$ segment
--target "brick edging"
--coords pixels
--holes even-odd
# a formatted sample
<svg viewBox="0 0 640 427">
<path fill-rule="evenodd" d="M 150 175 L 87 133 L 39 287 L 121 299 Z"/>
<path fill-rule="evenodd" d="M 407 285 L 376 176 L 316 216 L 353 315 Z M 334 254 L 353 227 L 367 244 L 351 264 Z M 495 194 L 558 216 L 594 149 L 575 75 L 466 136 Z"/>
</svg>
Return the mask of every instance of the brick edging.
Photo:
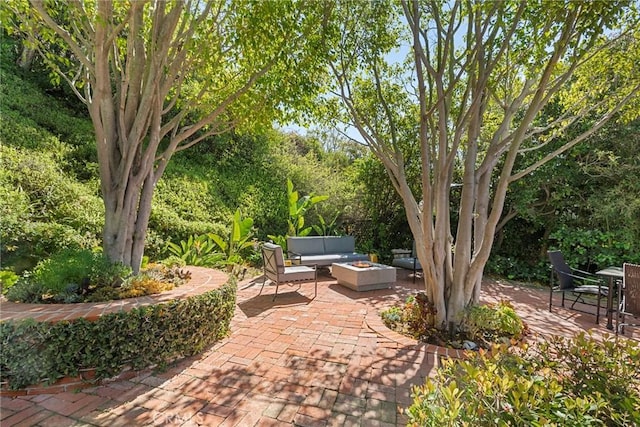
<svg viewBox="0 0 640 427">
<path fill-rule="evenodd" d="M 402 346 L 409 347 L 424 347 L 425 352 L 432 354 L 437 357 L 441 357 L 459 359 L 463 359 L 465 351 L 457 349 L 444 347 L 431 344 L 424 343 L 396 332 L 388 328 L 383 322 L 380 315 L 377 311 L 368 310 L 365 319 L 365 323 L 374 333 Z"/>
</svg>

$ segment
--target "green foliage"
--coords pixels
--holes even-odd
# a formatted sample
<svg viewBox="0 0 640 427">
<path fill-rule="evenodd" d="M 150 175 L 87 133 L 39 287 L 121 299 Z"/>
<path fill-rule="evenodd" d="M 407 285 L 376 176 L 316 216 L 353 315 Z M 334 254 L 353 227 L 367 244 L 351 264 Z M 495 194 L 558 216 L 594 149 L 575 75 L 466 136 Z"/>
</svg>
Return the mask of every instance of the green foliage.
<svg viewBox="0 0 640 427">
<path fill-rule="evenodd" d="M 184 263 L 181 259 L 177 262 L 173 261 L 165 264 L 147 264 L 139 275 L 131 276 L 131 269 L 121 264 L 112 264 L 102 254 L 84 250 L 65 250 L 41 262 L 31 271 L 25 272 L 16 285 L 7 292 L 7 299 L 14 301 L 38 303 L 46 302 L 69 303 L 86 301 L 95 302 L 149 295 L 168 290 L 181 285 L 190 278 L 190 274 L 181 269 Z"/>
<path fill-rule="evenodd" d="M 292 181 L 287 178 L 287 197 L 289 209 L 288 228 L 288 236 L 308 236 L 312 230 L 312 227 L 305 227 L 305 215 L 310 208 L 319 203 L 328 199 L 328 196 L 317 196 L 312 193 L 299 198 L 298 191 L 294 191 Z"/>
<path fill-rule="evenodd" d="M 355 160 L 349 171 L 352 184 L 350 189 L 358 195 L 352 219 L 354 223 L 349 233 L 355 236 L 358 243 L 358 249 L 366 253 L 374 250 L 384 256 L 390 256 L 391 250 L 396 248 L 411 247 L 413 238 L 407 223 L 407 219 L 402 200 L 392 185 L 381 162 L 372 155 Z"/>
<path fill-rule="evenodd" d="M 640 138 L 640 119 L 628 123 L 612 122 L 591 138 L 586 144 L 577 146 L 560 158 L 556 159 L 537 171 L 514 183 L 507 196 L 505 212 L 517 212 L 518 216 L 508 222 L 498 235 L 495 251 L 489 264 L 491 271 L 501 274 L 507 273 L 515 279 L 548 282 L 548 262 L 545 251 L 552 248 L 561 249 L 570 266 L 592 271 L 626 262 L 640 262 L 640 242 L 635 236 L 640 235 L 640 203 L 635 195 L 640 191 L 639 182 L 636 178 L 640 172 L 639 154 L 637 149 Z M 588 119 L 569 130 L 569 136 L 590 125 Z"/>
<path fill-rule="evenodd" d="M 519 256 L 514 255 L 510 256 L 497 253 L 491 255 L 484 272 L 493 274 L 513 280 L 515 279 L 530 282 L 539 282 L 546 283 L 549 279 L 549 265 L 547 260 L 538 260 L 536 255 L 530 255 L 531 258 L 523 259 Z"/>
<path fill-rule="evenodd" d="M 14 272 L 10 270 L 5 269 L 0 271 L 0 289 L 2 294 L 5 294 L 9 289 L 15 285 L 19 278 L 19 276 Z"/>
<path fill-rule="evenodd" d="M 225 255 L 227 262 L 231 264 L 239 264 L 242 260 L 241 253 L 245 250 L 254 246 L 253 235 L 253 218 L 242 218 L 240 210 L 238 208 L 233 216 L 231 223 L 230 230 L 226 238 L 216 234 L 210 234 L 209 236 L 213 241 L 222 251 Z"/>
<path fill-rule="evenodd" d="M 211 266 L 215 265 L 224 259 L 224 254 L 216 252 L 216 244 L 210 235 L 200 235 L 198 236 L 191 236 L 185 241 L 181 241 L 179 245 L 172 242 L 167 242 L 167 250 L 173 255 L 183 260 L 186 265 L 199 266 Z"/>
<path fill-rule="evenodd" d="M 33 303 L 39 303 L 43 301 L 43 295 L 48 295 L 49 291 L 39 282 L 31 280 L 29 275 L 26 272 L 16 283 L 16 284 L 9 289 L 6 294 L 6 298 L 10 301 Z"/>
<path fill-rule="evenodd" d="M 126 278 L 119 287 L 101 287 L 92 292 L 84 301 L 95 302 L 132 298 L 160 293 L 174 288 L 180 286 L 190 279 L 191 275 L 189 271 L 181 269 L 182 265 L 171 263 L 169 264 L 150 264 L 144 267 L 142 271 L 137 275 Z"/>
<path fill-rule="evenodd" d="M 82 296 L 94 291 L 98 288 L 113 288 L 119 286 L 123 279 L 131 274 L 131 269 L 120 264 L 112 264 L 102 254 L 86 250 L 66 249 L 40 262 L 31 272 L 27 272 L 19 282 L 8 291 L 7 298 L 12 301 L 31 302 L 80 302 Z"/>
<path fill-rule="evenodd" d="M 460 326 L 470 340 L 484 344 L 486 346 L 504 340 L 507 344 L 512 340 L 517 340 L 521 338 L 525 332 L 526 328 L 523 322 L 517 314 L 511 304 L 507 301 L 502 301 L 497 304 L 479 305 L 474 305 L 467 309 L 463 320 Z"/>
<path fill-rule="evenodd" d="M 381 312 L 383 323 L 391 329 L 424 342 L 439 344 L 460 348 L 465 340 L 473 341 L 482 348 L 488 348 L 497 343 L 509 343 L 513 340 L 520 340 L 528 330 L 513 308 L 507 301 L 502 301 L 498 304 L 472 306 L 466 310 L 458 330 L 444 332 L 435 328 L 435 308 L 428 300 L 424 291 L 414 295 L 409 296 L 401 307 L 394 306 Z"/>
<path fill-rule="evenodd" d="M 504 346 L 469 354 L 464 360 L 446 360 L 433 379 L 428 379 L 425 385 L 413 388 L 413 403 L 407 410 L 410 426 L 433 426 L 510 425 L 521 426 L 570 425 L 574 426 L 607 425 L 626 426 L 635 424 L 640 418 L 640 347 L 634 341 L 609 337 L 599 340 L 583 333 L 572 339 L 555 337 L 545 342 L 535 343 L 529 348 L 525 345 L 508 349 Z"/>
<path fill-rule="evenodd" d="M 2 252 L 11 264 L 12 258 L 26 257 L 43 258 L 65 248 L 89 248 L 97 246 L 102 224 L 102 204 L 91 188 L 74 180 L 60 170 L 59 163 L 50 153 L 7 146 L 2 145 L 0 149 L 0 193 L 7 197 L 0 199 L 0 212 L 2 216 L 3 226 L 0 232 L 2 243 Z"/>
<path fill-rule="evenodd" d="M 63 376 L 76 376 L 81 369 L 96 368 L 96 379 L 109 378 L 119 373 L 126 367 L 137 369 L 153 366 L 163 367 L 177 358 L 197 354 L 228 334 L 230 321 L 235 310 L 236 286 L 233 281 L 215 290 L 183 300 L 137 308 L 127 312 L 123 311 L 102 316 L 93 322 L 82 319 L 54 323 L 36 322 L 32 320 L 0 322 L 0 379 L 8 382 L 11 388 L 16 389 L 41 382 L 52 383 Z"/>
<path fill-rule="evenodd" d="M 285 253 L 286 253 L 288 248 L 287 247 L 287 236 L 285 235 L 268 235 L 268 237 L 274 244 L 279 245 L 282 249 L 284 254 Z"/>
<path fill-rule="evenodd" d="M 337 220 L 341 213 L 337 213 L 333 220 L 327 222 L 321 214 L 318 214 L 318 220 L 319 224 L 315 224 L 312 226 L 317 235 L 322 236 L 329 236 L 338 235 L 338 231 Z"/>
<path fill-rule="evenodd" d="M 425 293 L 421 292 L 414 296 L 412 295 L 408 297 L 402 307 L 392 307 L 381 312 L 381 316 L 383 321 L 387 327 L 417 339 L 429 342 L 438 332 L 435 327 L 435 307 L 428 300 Z"/>
</svg>

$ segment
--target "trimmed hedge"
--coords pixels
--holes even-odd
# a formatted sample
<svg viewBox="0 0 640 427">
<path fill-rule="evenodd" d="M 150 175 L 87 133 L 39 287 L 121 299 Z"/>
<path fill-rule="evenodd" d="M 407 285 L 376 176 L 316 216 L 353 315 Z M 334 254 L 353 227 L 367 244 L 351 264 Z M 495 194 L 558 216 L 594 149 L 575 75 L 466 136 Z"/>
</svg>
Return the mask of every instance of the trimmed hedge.
<svg viewBox="0 0 640 427">
<path fill-rule="evenodd" d="M 104 315 L 94 322 L 83 319 L 53 323 L 28 320 L 0 322 L 0 380 L 8 382 L 11 389 L 18 389 L 41 382 L 51 384 L 64 376 L 77 376 L 81 369 L 92 368 L 96 369 L 96 380 L 113 377 L 129 367 L 135 370 L 155 366 L 161 369 L 175 359 L 197 354 L 228 334 L 230 321 L 234 313 L 237 285 L 232 279 L 220 288 L 200 295 L 167 303 L 136 308 L 128 312 L 121 312 Z"/>
</svg>

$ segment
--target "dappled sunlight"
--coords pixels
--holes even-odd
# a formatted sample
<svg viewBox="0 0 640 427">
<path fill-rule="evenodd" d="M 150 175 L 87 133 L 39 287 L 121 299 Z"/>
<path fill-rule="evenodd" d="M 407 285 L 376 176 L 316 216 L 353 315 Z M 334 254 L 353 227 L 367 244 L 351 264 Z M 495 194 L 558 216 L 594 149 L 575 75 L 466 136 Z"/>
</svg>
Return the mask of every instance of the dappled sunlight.
<svg viewBox="0 0 640 427">
<path fill-rule="evenodd" d="M 318 294 L 314 299 L 313 285 L 282 286 L 276 301 L 271 301 L 276 287 L 267 284 L 261 294 L 262 277 L 247 279 L 238 282 L 237 307 L 228 336 L 200 355 L 184 359 L 160 373 L 148 370 L 124 376 L 75 394 L 65 403 L 69 397 L 53 395 L 37 399 L 17 398 L 33 411 L 53 411 L 60 414 L 74 413 L 74 419 L 84 423 L 106 425 L 160 425 L 164 424 L 199 425 L 254 425 L 258 423 L 308 424 L 337 420 L 343 424 L 387 423 L 391 425 L 405 425 L 407 418 L 401 411 L 411 404 L 411 388 L 434 376 L 443 358 L 461 356 L 462 352 L 415 341 L 386 328 L 379 315 L 381 310 L 405 301 L 407 297 L 422 290 L 423 283 L 401 269 L 392 288 L 359 293 L 340 285 L 324 270 L 319 277 Z M 520 285 L 487 277 L 480 296 L 483 304 L 508 300 L 536 336 L 560 335 L 569 337 L 587 330 L 597 336 L 607 333 L 604 314 L 599 326 L 595 324 L 595 316 L 554 306 L 552 312 L 548 312 L 548 293 L 546 288 Z M 637 331 L 627 333 L 637 339 Z M 74 407 L 82 402 L 82 411 Z"/>
</svg>

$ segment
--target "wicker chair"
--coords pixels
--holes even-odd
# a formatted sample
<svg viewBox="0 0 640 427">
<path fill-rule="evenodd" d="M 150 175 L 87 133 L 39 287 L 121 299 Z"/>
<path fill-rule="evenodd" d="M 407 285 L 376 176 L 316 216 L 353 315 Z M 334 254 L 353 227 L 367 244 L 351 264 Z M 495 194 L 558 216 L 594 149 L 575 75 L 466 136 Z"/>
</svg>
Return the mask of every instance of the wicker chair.
<svg viewBox="0 0 640 427">
<path fill-rule="evenodd" d="M 289 266 L 285 266 L 282 248 L 280 246 L 270 243 L 264 243 L 262 247 L 262 254 L 264 266 L 264 277 L 262 286 L 259 295 L 261 294 L 267 279 L 276 283 L 276 290 L 272 300 L 275 301 L 278 291 L 279 285 L 282 283 L 307 282 L 315 281 L 315 290 L 314 299 L 317 294 L 317 271 L 316 266 L 305 266 L 301 265 Z"/>
<path fill-rule="evenodd" d="M 640 323 L 630 323 L 626 322 L 626 317 L 629 316 L 640 319 L 640 265 L 625 263 L 623 266 L 623 282 L 622 286 L 618 287 L 618 295 L 619 307 L 617 319 L 616 334 L 620 333 L 624 333 L 624 326 L 632 326 L 639 327 Z"/>
</svg>

